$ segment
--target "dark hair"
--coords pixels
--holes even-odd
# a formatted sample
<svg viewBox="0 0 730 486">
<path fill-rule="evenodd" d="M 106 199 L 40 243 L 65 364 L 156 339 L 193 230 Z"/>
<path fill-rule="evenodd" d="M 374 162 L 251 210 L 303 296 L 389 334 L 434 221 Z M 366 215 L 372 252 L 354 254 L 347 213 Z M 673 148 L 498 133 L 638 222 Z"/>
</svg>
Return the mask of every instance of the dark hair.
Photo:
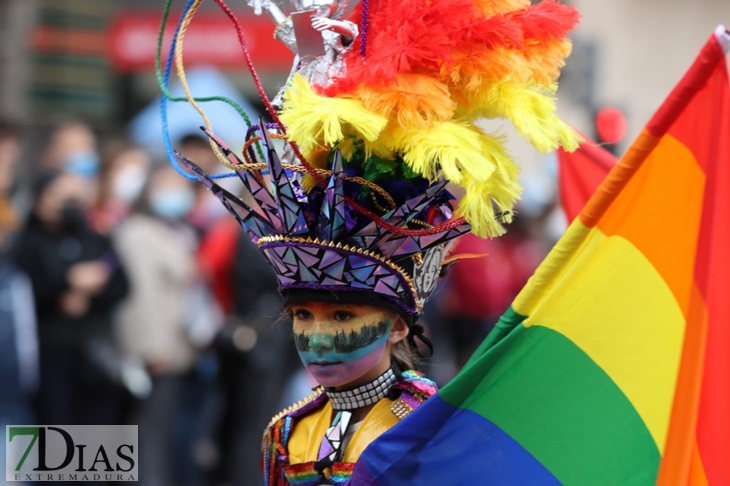
<svg viewBox="0 0 730 486">
<path fill-rule="evenodd" d="M 21 125 L 19 122 L 6 118 L 0 118 L 0 139 L 12 138 L 15 139 L 20 137 L 21 131 Z"/>
<path fill-rule="evenodd" d="M 407 338 L 395 343 L 391 349 L 391 359 L 396 368 L 400 371 L 413 370 L 419 370 L 422 364 L 423 360 L 420 354 L 410 344 Z"/>
<path fill-rule="evenodd" d="M 37 174 L 33 180 L 31 186 L 31 192 L 34 203 L 37 202 L 38 198 L 59 178 L 65 173 L 59 170 L 44 170 Z"/>
<path fill-rule="evenodd" d="M 205 148 L 210 148 L 209 142 L 206 138 L 201 135 L 197 133 L 188 133 L 180 138 L 178 145 L 181 146 Z"/>
</svg>

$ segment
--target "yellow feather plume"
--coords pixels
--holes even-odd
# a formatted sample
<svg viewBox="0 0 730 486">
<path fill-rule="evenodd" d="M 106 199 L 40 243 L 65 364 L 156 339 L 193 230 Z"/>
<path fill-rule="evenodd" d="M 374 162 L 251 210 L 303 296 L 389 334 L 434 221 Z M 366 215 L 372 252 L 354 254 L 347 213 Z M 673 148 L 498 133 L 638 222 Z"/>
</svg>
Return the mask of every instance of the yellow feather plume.
<svg viewBox="0 0 730 486">
<path fill-rule="evenodd" d="M 296 141 L 303 153 L 310 153 L 317 147 L 333 147 L 347 135 L 355 135 L 369 141 L 376 140 L 387 124 L 388 119 L 366 109 L 362 101 L 349 98 L 333 98 L 320 96 L 314 92 L 306 79 L 298 74 L 293 77 L 291 85 L 286 91 L 284 96 L 285 100 L 280 117 L 287 128 L 287 134 L 290 140 Z"/>
<path fill-rule="evenodd" d="M 399 155 L 413 170 L 429 180 L 434 180 L 442 176 L 467 190 L 459 206 L 459 213 L 468 219 L 475 234 L 484 237 L 493 237 L 504 233 L 502 222 L 509 222 L 510 218 L 499 218 L 497 212 L 508 212 L 519 197 L 520 189 L 517 180 L 519 169 L 505 148 L 501 137 L 486 134 L 465 120 L 455 122 L 445 122 L 435 123 L 427 130 L 390 123 L 379 139 L 368 144 L 368 149 L 377 154 L 391 153 Z"/>
<path fill-rule="evenodd" d="M 565 150 L 572 151 L 578 147 L 581 137 L 555 114 L 556 106 L 554 94 L 558 86 L 554 85 L 548 90 L 543 90 L 533 86 L 506 82 L 489 83 L 477 96 L 470 97 L 474 108 L 470 112 L 470 116 L 482 116 L 488 118 L 507 118 L 514 124 L 519 133 L 542 153 L 548 153 L 562 146 Z"/>
<path fill-rule="evenodd" d="M 481 237 L 497 237 L 505 232 L 503 225 L 512 222 L 511 210 L 521 193 L 521 188 L 518 183 L 519 167 L 504 148 L 500 138 L 479 132 L 482 146 L 482 157 L 494 164 L 495 169 L 488 179 L 480 180 L 469 173 L 464 173 L 461 185 L 465 188 L 465 195 L 461 200 L 457 209 L 457 215 L 465 217 L 472 226 L 472 232 Z"/>
<path fill-rule="evenodd" d="M 388 127 L 379 141 L 402 156 L 403 160 L 416 172 L 430 180 L 435 180 L 442 174 L 451 182 L 460 184 L 464 172 L 470 173 L 482 180 L 486 180 L 495 169 L 494 165 L 487 162 L 482 155 L 482 147 L 479 135 L 466 122 L 439 122 L 426 129 L 420 129 L 416 127 L 403 127 L 395 124 Z"/>
</svg>

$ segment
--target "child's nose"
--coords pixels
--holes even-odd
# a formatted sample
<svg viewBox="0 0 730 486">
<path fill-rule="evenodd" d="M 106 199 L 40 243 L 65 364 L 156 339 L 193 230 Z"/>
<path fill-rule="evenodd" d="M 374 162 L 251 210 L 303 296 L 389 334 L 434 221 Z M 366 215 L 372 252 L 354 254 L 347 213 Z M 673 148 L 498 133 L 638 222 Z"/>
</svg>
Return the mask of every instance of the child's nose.
<svg viewBox="0 0 730 486">
<path fill-rule="evenodd" d="M 314 351 L 323 351 L 328 350 L 333 348 L 334 344 L 334 339 L 332 335 L 326 334 L 315 334 L 310 336 L 309 342 L 310 348 Z"/>
</svg>

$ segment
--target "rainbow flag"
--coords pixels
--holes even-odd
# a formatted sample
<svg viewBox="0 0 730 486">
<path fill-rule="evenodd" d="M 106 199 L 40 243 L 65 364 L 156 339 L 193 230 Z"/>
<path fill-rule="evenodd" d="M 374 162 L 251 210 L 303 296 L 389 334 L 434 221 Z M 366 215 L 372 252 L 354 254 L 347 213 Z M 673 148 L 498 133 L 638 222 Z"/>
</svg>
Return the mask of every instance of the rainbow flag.
<svg viewBox="0 0 730 486">
<path fill-rule="evenodd" d="M 460 374 L 431 399 L 368 447 L 356 466 L 350 485 L 551 485 L 730 484 L 730 223 L 730 90 L 725 55 L 730 47 L 730 35 L 720 28 L 702 50 L 695 63 L 601 186 Z"/>
</svg>

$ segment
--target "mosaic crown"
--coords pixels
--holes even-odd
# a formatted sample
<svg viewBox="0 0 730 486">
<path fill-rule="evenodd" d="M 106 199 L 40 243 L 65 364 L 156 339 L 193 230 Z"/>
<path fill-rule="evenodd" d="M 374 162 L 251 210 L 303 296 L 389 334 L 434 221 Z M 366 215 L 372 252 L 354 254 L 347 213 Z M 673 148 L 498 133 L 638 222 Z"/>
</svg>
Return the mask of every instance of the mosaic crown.
<svg viewBox="0 0 730 486">
<path fill-rule="evenodd" d="M 221 141 L 211 133 L 207 134 L 232 164 L 241 169 L 235 170 L 242 183 L 240 198 L 219 185 L 192 162 L 178 153 L 178 158 L 209 188 L 248 233 L 275 270 L 282 295 L 298 290 L 327 292 L 344 300 L 355 297 L 358 302 L 367 302 L 366 295 L 379 297 L 407 314 L 417 314 L 433 291 L 440 273 L 448 242 L 470 231 L 467 222 L 443 231 L 398 232 L 391 229 L 415 229 L 434 228 L 452 217 L 454 198 L 445 188 L 446 181 L 430 183 L 419 177 L 406 181 L 399 180 L 387 190 L 363 178 L 362 167 L 348 167 L 339 150 L 330 157 L 331 171 L 319 171 L 328 175 L 325 187 L 316 186 L 308 191 L 303 190 L 305 176 L 301 166 L 283 164 L 265 128 L 260 133 L 266 149 L 268 174 L 251 168 L 264 166 L 242 161 Z M 352 208 L 350 201 L 355 201 L 379 214 L 379 223 Z M 383 208 L 378 201 L 385 195 L 390 208 Z"/>
</svg>

